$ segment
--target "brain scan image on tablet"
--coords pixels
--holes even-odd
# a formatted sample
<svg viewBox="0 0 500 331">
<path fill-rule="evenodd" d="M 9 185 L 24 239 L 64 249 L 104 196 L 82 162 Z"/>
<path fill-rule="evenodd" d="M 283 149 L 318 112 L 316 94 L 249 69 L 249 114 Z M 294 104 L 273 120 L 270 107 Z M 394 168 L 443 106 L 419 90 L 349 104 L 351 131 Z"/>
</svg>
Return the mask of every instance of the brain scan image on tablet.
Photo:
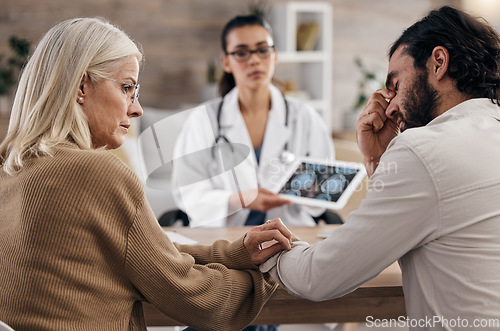
<svg viewBox="0 0 500 331">
<path fill-rule="evenodd" d="M 314 206 L 320 206 L 332 209 L 341 209 L 347 201 L 366 174 L 363 164 L 337 161 L 326 162 L 303 158 L 297 162 L 285 176 L 278 193 L 291 200 L 297 203 Z"/>
</svg>

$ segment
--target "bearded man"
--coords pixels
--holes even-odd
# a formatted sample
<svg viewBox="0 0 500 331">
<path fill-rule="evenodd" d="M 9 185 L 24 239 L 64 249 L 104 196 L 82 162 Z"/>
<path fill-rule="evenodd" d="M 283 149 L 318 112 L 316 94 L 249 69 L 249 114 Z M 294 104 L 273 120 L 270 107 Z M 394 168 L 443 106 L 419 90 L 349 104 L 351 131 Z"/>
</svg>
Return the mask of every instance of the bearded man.
<svg viewBox="0 0 500 331">
<path fill-rule="evenodd" d="M 311 246 L 299 246 L 267 261 L 261 268 L 267 270 L 290 292 L 312 300 L 332 299 L 352 291 L 398 259 L 402 270 L 405 299 L 410 329 L 417 325 L 417 329 L 449 330 L 457 323 L 470 329 L 499 329 L 500 291 L 500 105 L 499 97 L 500 77 L 500 40 L 496 31 L 484 21 L 449 6 L 434 11 L 406 30 L 390 49 L 386 89 L 377 90 L 370 98 L 357 123 L 357 139 L 372 186 L 358 210 L 350 214 L 345 222 L 324 241 Z M 431 320 L 430 324 L 414 323 Z"/>
</svg>

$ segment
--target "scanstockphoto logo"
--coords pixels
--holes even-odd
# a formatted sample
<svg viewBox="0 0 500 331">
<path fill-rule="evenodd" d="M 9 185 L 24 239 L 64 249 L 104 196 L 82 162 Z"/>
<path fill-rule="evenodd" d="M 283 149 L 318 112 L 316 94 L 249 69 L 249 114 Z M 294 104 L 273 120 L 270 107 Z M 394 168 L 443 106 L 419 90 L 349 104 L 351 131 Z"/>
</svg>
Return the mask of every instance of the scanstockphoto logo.
<svg viewBox="0 0 500 331">
<path fill-rule="evenodd" d="M 190 217 L 190 227 L 217 225 L 224 219 L 249 205 L 257 196 L 258 185 L 255 170 L 251 171 L 254 167 L 250 148 L 244 144 L 232 142 L 227 139 L 216 139 L 218 135 L 217 124 L 210 120 L 209 114 L 205 106 L 200 106 L 162 119 L 144 130 L 139 137 L 139 150 L 143 180 L 151 188 L 161 190 L 168 190 L 175 189 L 177 200 Z M 188 116 L 195 124 L 191 131 L 184 134 L 185 139 L 176 145 L 176 140 Z M 216 202 L 226 201 L 231 194 L 237 194 L 239 202 L 229 208 L 221 204 L 219 208 L 210 208 Z M 175 172 L 175 181 L 170 182 L 171 174 Z"/>
<path fill-rule="evenodd" d="M 140 166 L 143 180 L 148 187 L 157 190 L 174 190 L 177 204 L 190 216 L 190 226 L 219 226 L 225 223 L 226 218 L 247 207 L 256 199 L 258 191 L 257 175 L 255 171 L 253 152 L 248 146 L 229 139 L 217 129 L 216 119 L 210 116 L 205 105 L 188 110 L 182 111 L 168 117 L 162 118 L 143 130 L 138 141 Z M 288 167 L 277 158 L 270 160 L 267 171 L 271 175 L 266 185 L 277 189 Z M 364 180 L 354 191 L 374 190 L 379 191 L 384 190 L 384 182 L 375 180 Z M 392 173 L 397 172 L 397 164 L 384 164 L 380 163 L 377 170 Z M 190 117 L 190 128 L 183 133 L 184 139 L 176 145 L 176 140 L 188 117 Z M 228 207 L 227 203 L 229 196 L 236 196 L 235 203 Z M 171 180 L 173 172 L 175 176 L 175 181 Z"/>
<path fill-rule="evenodd" d="M 378 319 L 367 315 L 365 323 L 368 328 L 396 328 L 429 329 L 439 328 L 440 329 L 478 329 L 500 329 L 500 319 L 496 318 L 486 318 L 466 319 L 459 316 L 455 318 L 446 318 L 442 316 L 427 316 L 417 319 L 404 316 L 400 316 L 396 319 Z"/>
</svg>

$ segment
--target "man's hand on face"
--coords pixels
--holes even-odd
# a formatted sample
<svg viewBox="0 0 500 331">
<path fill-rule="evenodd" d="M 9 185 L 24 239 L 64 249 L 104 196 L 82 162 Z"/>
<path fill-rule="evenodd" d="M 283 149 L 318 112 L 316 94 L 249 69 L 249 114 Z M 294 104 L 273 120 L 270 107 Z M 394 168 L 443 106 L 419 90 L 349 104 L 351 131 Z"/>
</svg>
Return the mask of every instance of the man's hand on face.
<svg viewBox="0 0 500 331">
<path fill-rule="evenodd" d="M 399 129 L 396 121 L 397 117 L 394 112 L 398 110 L 391 110 L 392 114 L 388 114 L 388 109 L 390 102 L 397 94 L 389 89 L 381 89 L 373 93 L 369 99 L 366 106 L 358 119 L 356 130 L 358 145 L 363 156 L 366 169 L 369 176 L 373 174 L 376 169 L 381 157 L 391 140 L 399 134 Z"/>
</svg>

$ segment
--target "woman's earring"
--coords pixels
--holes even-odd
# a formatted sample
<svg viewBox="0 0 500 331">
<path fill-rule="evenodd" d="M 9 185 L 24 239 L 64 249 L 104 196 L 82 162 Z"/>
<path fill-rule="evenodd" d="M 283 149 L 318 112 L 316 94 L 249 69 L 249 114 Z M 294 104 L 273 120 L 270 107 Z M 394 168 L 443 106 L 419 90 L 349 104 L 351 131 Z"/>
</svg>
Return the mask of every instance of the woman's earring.
<svg viewBox="0 0 500 331">
<path fill-rule="evenodd" d="M 79 104 L 83 104 L 83 97 L 79 97 L 77 101 Z"/>
</svg>

